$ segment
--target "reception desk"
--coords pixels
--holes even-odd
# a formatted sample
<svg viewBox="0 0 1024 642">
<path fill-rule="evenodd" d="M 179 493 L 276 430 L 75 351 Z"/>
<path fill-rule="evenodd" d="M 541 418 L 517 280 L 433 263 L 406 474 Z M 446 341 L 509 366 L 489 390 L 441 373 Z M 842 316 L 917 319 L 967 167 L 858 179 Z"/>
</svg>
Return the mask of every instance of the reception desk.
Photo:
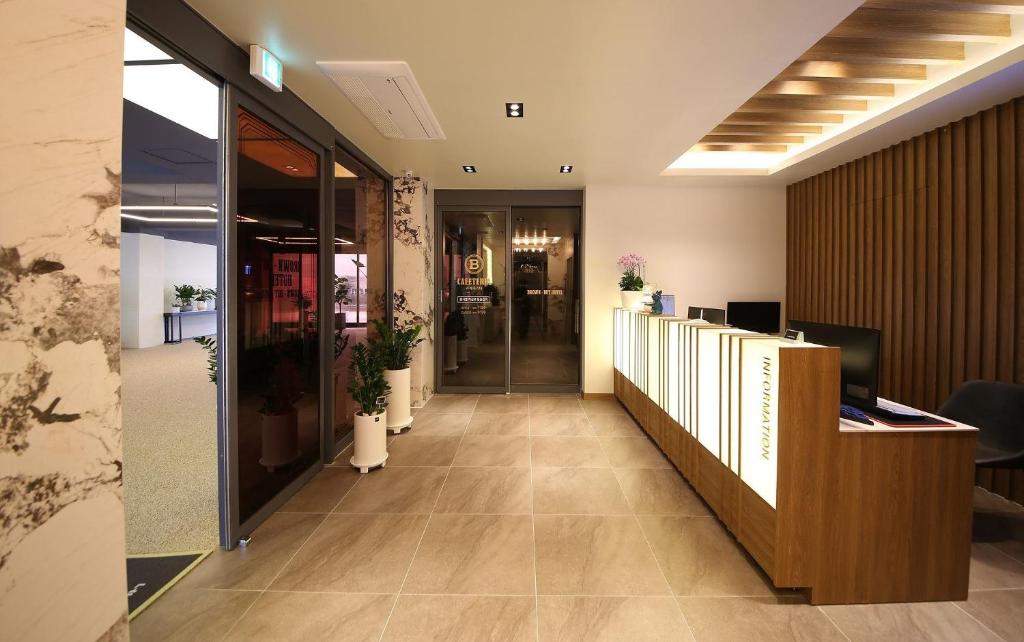
<svg viewBox="0 0 1024 642">
<path fill-rule="evenodd" d="M 792 341 L 724 326 L 616 309 L 613 316 L 615 395 L 779 588 L 805 588 L 812 604 L 964 600 L 968 595 L 976 429 L 960 424 L 940 429 L 863 428 L 839 421 L 840 358 L 839 349 Z"/>
</svg>

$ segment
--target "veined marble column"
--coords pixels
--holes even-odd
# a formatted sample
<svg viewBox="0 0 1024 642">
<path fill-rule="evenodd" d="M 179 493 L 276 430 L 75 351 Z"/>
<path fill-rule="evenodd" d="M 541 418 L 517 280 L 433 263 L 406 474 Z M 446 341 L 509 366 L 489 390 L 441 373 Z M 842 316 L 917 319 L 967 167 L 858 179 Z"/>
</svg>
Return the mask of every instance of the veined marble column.
<svg viewBox="0 0 1024 642">
<path fill-rule="evenodd" d="M 0 74 L 5 79 L 4 116 L 0 121 L 0 498 L 0 638 L 15 640 L 75 640 L 127 638 L 124 516 L 122 498 L 119 345 L 119 227 L 123 48 L 126 8 L 124 0 L 9 0 L 0 4 Z"/>
<path fill-rule="evenodd" d="M 395 177 L 394 182 L 394 221 L 393 260 L 394 314 L 396 322 L 401 326 L 420 324 L 424 326 L 423 335 L 426 339 L 414 351 L 411 369 L 412 403 L 416 404 L 426 401 L 434 392 L 434 244 L 433 237 L 434 215 L 433 201 L 426 181 L 417 177 Z"/>
</svg>

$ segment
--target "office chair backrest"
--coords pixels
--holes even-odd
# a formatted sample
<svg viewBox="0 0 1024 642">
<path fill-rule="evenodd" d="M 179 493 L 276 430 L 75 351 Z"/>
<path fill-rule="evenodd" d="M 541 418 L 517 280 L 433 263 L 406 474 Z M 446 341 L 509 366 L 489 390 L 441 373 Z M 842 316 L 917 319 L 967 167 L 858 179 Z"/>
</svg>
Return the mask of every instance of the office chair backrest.
<svg viewBox="0 0 1024 642">
<path fill-rule="evenodd" d="M 1020 385 L 989 381 L 966 381 L 941 405 L 936 414 L 979 428 L 979 441 L 1002 450 L 1013 451 L 1024 451 L 1024 385 Z"/>
</svg>

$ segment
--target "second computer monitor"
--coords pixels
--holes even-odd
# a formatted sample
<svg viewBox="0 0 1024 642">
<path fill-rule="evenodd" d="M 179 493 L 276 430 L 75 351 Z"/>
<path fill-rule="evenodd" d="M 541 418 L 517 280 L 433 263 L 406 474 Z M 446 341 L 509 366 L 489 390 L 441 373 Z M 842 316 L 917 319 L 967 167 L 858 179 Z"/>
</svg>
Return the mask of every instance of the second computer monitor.
<svg viewBox="0 0 1024 642">
<path fill-rule="evenodd" d="M 773 302 L 728 302 L 726 322 L 733 327 L 754 332 L 769 334 L 777 334 L 780 330 L 780 322 L 781 304 L 778 300 Z"/>
<path fill-rule="evenodd" d="M 700 307 L 698 306 L 689 306 L 687 318 L 691 320 L 702 319 L 714 324 L 724 324 L 726 316 L 725 310 L 721 309 Z"/>
<path fill-rule="evenodd" d="M 876 329 L 790 320 L 787 327 L 804 333 L 804 340 L 811 343 L 841 348 L 841 400 L 845 403 L 866 408 L 871 408 L 877 405 L 877 395 L 879 371 L 880 331 Z"/>
</svg>

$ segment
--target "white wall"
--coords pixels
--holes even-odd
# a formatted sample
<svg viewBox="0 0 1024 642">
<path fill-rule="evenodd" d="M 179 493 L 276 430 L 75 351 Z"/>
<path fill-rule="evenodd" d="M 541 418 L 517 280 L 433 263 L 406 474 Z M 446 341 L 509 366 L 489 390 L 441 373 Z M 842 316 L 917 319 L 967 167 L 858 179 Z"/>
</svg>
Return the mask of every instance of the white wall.
<svg viewBox="0 0 1024 642">
<path fill-rule="evenodd" d="M 173 284 L 188 284 L 216 289 L 217 285 L 217 263 L 216 246 L 212 244 L 203 244 L 164 239 L 163 289 L 164 309 L 168 310 L 174 299 Z M 183 319 L 182 332 L 184 338 L 216 334 L 216 315 L 208 315 Z"/>
<path fill-rule="evenodd" d="M 677 313 L 690 305 L 724 308 L 729 300 L 785 300 L 785 187 L 641 187 L 598 185 L 586 187 L 584 234 L 584 300 L 585 310 L 584 391 L 588 393 L 612 393 L 612 308 L 619 304 L 617 257 L 628 252 L 638 253 L 647 259 L 646 279 L 668 294 L 675 294 Z"/>
</svg>

